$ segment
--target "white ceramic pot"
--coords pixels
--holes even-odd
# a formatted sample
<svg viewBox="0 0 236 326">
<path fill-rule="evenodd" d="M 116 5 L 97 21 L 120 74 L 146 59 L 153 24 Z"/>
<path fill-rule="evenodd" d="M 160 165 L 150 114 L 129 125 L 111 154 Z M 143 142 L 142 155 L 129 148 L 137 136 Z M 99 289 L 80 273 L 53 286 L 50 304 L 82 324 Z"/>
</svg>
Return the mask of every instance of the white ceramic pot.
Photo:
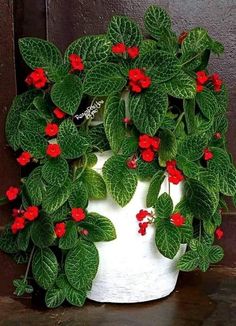
<svg viewBox="0 0 236 326">
<path fill-rule="evenodd" d="M 149 182 L 143 182 L 139 181 L 134 196 L 127 206 L 122 208 L 112 199 L 110 195 L 104 200 L 90 201 L 88 208 L 90 212 L 96 212 L 109 218 L 113 223 L 116 229 L 117 237 L 114 241 L 96 243 L 99 254 L 100 260 L 98 272 L 93 282 L 92 289 L 88 294 L 88 298 L 100 302 L 126 303 L 143 302 L 161 298 L 167 296 L 174 290 L 179 272 L 176 268 L 176 263 L 178 259 L 186 250 L 186 246 L 182 245 L 175 258 L 171 260 L 160 254 L 155 244 L 155 231 L 153 226 L 149 226 L 145 236 L 141 236 L 138 232 L 138 222 L 136 219 L 136 215 L 139 210 L 145 208 L 145 200 L 149 185 Z M 112 155 L 110 151 L 97 154 L 98 162 L 94 168 L 97 172 L 102 173 L 102 167 L 105 161 Z M 181 187 L 170 184 L 170 194 L 174 203 L 177 204 L 181 197 Z M 166 179 L 162 185 L 160 193 L 168 192 L 168 180 Z"/>
</svg>

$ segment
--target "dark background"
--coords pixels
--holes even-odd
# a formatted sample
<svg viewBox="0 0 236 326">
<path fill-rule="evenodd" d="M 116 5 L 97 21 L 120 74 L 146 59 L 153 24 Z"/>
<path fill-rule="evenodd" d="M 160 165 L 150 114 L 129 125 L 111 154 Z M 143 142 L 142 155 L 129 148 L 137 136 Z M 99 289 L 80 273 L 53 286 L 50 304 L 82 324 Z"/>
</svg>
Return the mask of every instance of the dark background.
<svg viewBox="0 0 236 326">
<path fill-rule="evenodd" d="M 211 36 L 222 42 L 225 47 L 225 54 L 219 58 L 211 57 L 210 70 L 214 72 L 219 72 L 228 85 L 230 97 L 230 103 L 228 115 L 229 119 L 229 126 L 228 139 L 229 147 L 236 162 L 236 146 L 235 142 L 236 126 L 236 112 L 234 104 L 236 100 L 236 75 L 235 68 L 236 46 L 236 0 L 230 0 L 127 0 L 14 0 L 0 0 L 0 156 L 1 160 L 0 169 L 0 197 L 10 185 L 16 185 L 20 177 L 20 170 L 16 163 L 14 153 L 6 145 L 4 133 L 5 118 L 14 96 L 24 90 L 24 80 L 28 71 L 20 57 L 17 44 L 17 39 L 24 36 L 35 36 L 54 42 L 61 50 L 65 49 L 70 42 L 83 35 L 105 33 L 109 19 L 115 14 L 128 15 L 135 19 L 142 25 L 142 17 L 147 7 L 152 4 L 157 4 L 167 9 L 172 18 L 175 31 L 179 33 L 197 26 L 201 26 L 207 28 Z M 236 209 L 230 204 L 229 211 L 224 213 L 223 227 L 225 232 L 225 236 L 222 242 L 226 252 L 224 260 L 222 264 L 230 267 L 236 267 Z M 0 252 L 0 273 L 1 277 L 0 288 L 0 295 L 10 295 L 12 291 L 11 281 L 20 275 L 24 268 L 13 263 L 11 259 L 4 254 Z M 9 216 L 7 207 L 0 207 L 0 229 L 5 224 Z"/>
</svg>

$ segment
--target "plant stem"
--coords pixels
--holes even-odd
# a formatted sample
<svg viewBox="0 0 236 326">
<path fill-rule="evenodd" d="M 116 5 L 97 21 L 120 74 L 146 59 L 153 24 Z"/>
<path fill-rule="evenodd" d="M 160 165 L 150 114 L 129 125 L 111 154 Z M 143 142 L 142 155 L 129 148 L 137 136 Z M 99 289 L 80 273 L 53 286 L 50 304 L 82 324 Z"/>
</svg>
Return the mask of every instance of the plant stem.
<svg viewBox="0 0 236 326">
<path fill-rule="evenodd" d="M 186 65 L 187 64 L 199 56 L 203 54 L 201 53 L 199 53 L 193 57 L 185 62 L 181 64 L 183 65 L 182 66 Z"/>
<path fill-rule="evenodd" d="M 199 228 L 199 242 L 201 240 L 202 232 L 202 223 L 200 219 Z"/>
<path fill-rule="evenodd" d="M 176 125 L 174 129 L 174 133 L 182 120 L 184 115 L 185 115 L 185 112 L 182 112 L 179 117 L 177 121 Z"/>
<path fill-rule="evenodd" d="M 31 263 L 35 247 L 34 245 L 31 251 L 29 259 L 26 270 L 24 278 L 24 282 L 26 282 L 28 276 L 29 270 Z"/>
</svg>

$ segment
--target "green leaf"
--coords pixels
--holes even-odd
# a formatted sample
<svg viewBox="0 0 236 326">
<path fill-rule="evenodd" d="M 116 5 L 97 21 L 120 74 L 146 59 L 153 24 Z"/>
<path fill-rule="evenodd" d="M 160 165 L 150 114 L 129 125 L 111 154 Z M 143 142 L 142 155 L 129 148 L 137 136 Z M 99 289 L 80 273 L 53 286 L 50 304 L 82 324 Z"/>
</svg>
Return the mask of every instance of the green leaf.
<svg viewBox="0 0 236 326">
<path fill-rule="evenodd" d="M 58 136 L 58 144 L 60 145 L 62 152 L 62 156 L 66 159 L 74 159 L 78 158 L 84 154 L 88 148 L 89 146 L 89 142 L 87 138 L 81 135 L 80 134 L 77 129 L 75 125 L 70 119 L 65 119 L 60 125 Z"/>
<path fill-rule="evenodd" d="M 213 235 L 215 231 L 215 227 L 212 221 L 208 219 L 207 220 L 203 220 L 203 228 L 206 233 L 210 235 Z"/>
<path fill-rule="evenodd" d="M 129 106 L 131 117 L 137 129 L 142 133 L 148 134 L 152 136 L 155 134 L 161 125 L 165 117 L 167 111 L 168 105 L 168 98 L 166 94 L 160 90 L 154 93 L 150 90 L 147 90 L 145 93 L 132 95 L 130 97 L 130 108 Z"/>
<path fill-rule="evenodd" d="M 108 190 L 117 203 L 123 208 L 131 199 L 136 189 L 137 183 L 137 177 L 134 171 L 128 168 L 126 164 L 126 156 L 113 156 L 106 161 L 104 165 L 102 170 L 104 179 L 106 183 Z"/>
<path fill-rule="evenodd" d="M 114 226 L 111 221 L 107 218 L 97 213 L 89 213 L 86 217 L 86 219 L 80 223 L 80 227 L 81 227 L 89 231 L 88 235 L 85 236 L 87 240 L 89 240 L 93 242 L 104 241 L 110 241 L 115 239 L 116 237 L 116 232 Z"/>
<path fill-rule="evenodd" d="M 186 222 L 185 224 L 180 227 L 181 237 L 181 243 L 186 244 L 184 243 L 189 243 L 190 241 L 193 237 L 193 228 L 191 224 L 187 224 L 190 222 Z"/>
<path fill-rule="evenodd" d="M 140 54 L 140 56 L 142 56 L 147 53 L 154 50 L 158 50 L 158 43 L 154 40 L 148 39 L 146 39 L 142 41 L 139 48 Z"/>
<path fill-rule="evenodd" d="M 161 141 L 160 142 L 159 156 L 160 160 L 165 162 L 169 160 L 171 160 L 175 158 L 177 153 L 177 144 L 175 136 L 173 132 L 167 129 L 162 129 L 159 135 Z"/>
<path fill-rule="evenodd" d="M 90 242 L 83 240 L 78 240 L 77 245 L 72 249 L 68 253 L 66 257 L 65 264 L 65 272 L 69 282 L 71 286 L 78 290 L 82 289 L 86 289 L 91 282 L 94 278 L 97 272 L 99 260 L 98 256 L 98 252 L 94 244 Z"/>
<path fill-rule="evenodd" d="M 133 21 L 126 17 L 122 16 L 113 16 L 108 27 L 108 37 L 112 43 L 112 44 L 123 43 L 127 46 L 138 46 L 142 40 L 142 36 L 139 28 L 137 24 Z"/>
<path fill-rule="evenodd" d="M 41 287 L 46 290 L 52 287 L 57 277 L 58 271 L 58 263 L 55 255 L 51 249 L 49 248 L 46 248 L 42 249 L 36 249 L 36 250 L 33 257 L 32 264 L 32 270 L 33 276 L 35 280 L 38 284 Z"/>
<path fill-rule="evenodd" d="M 164 219 L 159 219 L 156 224 L 156 232 L 155 239 L 156 245 L 161 254 L 170 259 L 173 259 L 177 253 L 179 249 L 181 241 L 181 234 L 179 228 L 178 228 L 169 222 L 171 221 Z"/>
<path fill-rule="evenodd" d="M 207 32 L 205 29 L 198 27 L 193 29 L 192 29 L 184 40 L 181 47 L 182 53 L 187 53 L 191 54 L 194 53 L 195 55 L 204 51 L 209 45 L 209 37 Z"/>
<path fill-rule="evenodd" d="M 87 294 L 85 290 L 81 289 L 82 290 L 77 290 L 72 287 L 70 287 L 66 292 L 66 300 L 71 304 L 75 306 L 82 307 L 84 305 L 86 298 Z"/>
<path fill-rule="evenodd" d="M 33 157 L 38 159 L 41 158 L 45 157 L 46 153 L 47 142 L 45 138 L 40 135 L 36 133 L 25 130 L 23 133 L 22 131 L 19 133 L 20 137 L 20 143 L 23 150 L 26 151 L 30 152 L 30 153 Z"/>
<path fill-rule="evenodd" d="M 42 168 L 43 167 L 39 166 L 33 170 L 29 175 L 25 183 L 26 191 L 29 197 L 30 197 L 30 201 L 32 204 L 33 205 L 37 206 L 41 205 L 43 196 L 44 186 L 42 179 Z"/>
<path fill-rule="evenodd" d="M 30 240 L 31 232 L 31 225 L 29 224 L 27 224 L 24 229 L 19 232 L 17 236 L 17 243 L 18 249 L 22 251 L 26 251 L 28 248 Z"/>
<path fill-rule="evenodd" d="M 49 95 L 50 94 L 45 94 L 43 98 L 42 95 L 36 96 L 33 101 L 33 104 L 37 110 L 40 116 L 47 119 L 52 119 L 51 109 L 52 111 L 53 107 L 53 104 L 51 103 L 51 99 Z"/>
<path fill-rule="evenodd" d="M 45 40 L 40 39 L 38 38 L 27 37 L 19 39 L 19 46 L 20 52 L 23 58 L 26 63 L 30 68 L 34 69 L 39 67 L 49 71 L 58 65 L 62 64 L 62 57 L 60 51 L 51 43 Z"/>
<path fill-rule="evenodd" d="M 33 242 L 37 247 L 44 248 L 49 246 L 53 243 L 55 238 L 54 229 L 52 222 L 49 218 L 48 218 L 44 216 L 43 217 L 39 217 L 33 224 L 32 222 L 31 231 L 31 237 Z"/>
<path fill-rule="evenodd" d="M 163 28 L 168 29 L 172 28 L 171 27 L 171 20 L 168 14 L 165 9 L 162 8 L 154 5 L 152 5 L 146 10 L 144 18 L 145 28 L 149 34 L 153 37 L 157 39 L 161 36 L 163 29 Z"/>
<path fill-rule="evenodd" d="M 45 300 L 46 306 L 49 308 L 54 308 L 58 307 L 64 302 L 65 298 L 65 294 L 63 290 L 55 287 L 48 289 L 46 293 Z"/>
<path fill-rule="evenodd" d="M 196 134 L 188 136 L 179 143 L 178 152 L 178 154 L 183 156 L 190 161 L 195 161 L 201 158 L 203 154 L 203 150 L 207 147 L 208 139 L 207 135 L 203 133 L 196 133 Z"/>
<path fill-rule="evenodd" d="M 73 221 L 67 221 L 66 224 L 66 231 L 65 235 L 61 238 L 59 240 L 59 248 L 66 250 L 73 248 L 76 245 L 78 237 L 76 223 Z"/>
<path fill-rule="evenodd" d="M 123 75 L 119 65 L 111 63 L 103 63 L 97 65 L 88 71 L 85 78 L 84 85 L 84 93 L 93 96 L 108 96 L 115 92 L 121 91 L 126 84 L 127 80 L 127 77 Z"/>
<path fill-rule="evenodd" d="M 217 207 L 218 202 L 217 201 L 213 193 L 208 190 L 202 183 L 196 180 L 192 179 L 188 179 L 185 183 L 185 194 L 188 204 L 189 207 L 193 213 L 195 217 L 202 219 L 207 219 L 211 217 L 214 213 Z"/>
<path fill-rule="evenodd" d="M 140 67 L 147 69 L 146 74 L 151 77 L 153 83 L 157 85 L 157 87 L 159 87 L 159 83 L 162 83 L 167 81 L 171 79 L 175 76 L 180 73 L 181 67 L 180 63 L 176 56 L 168 52 L 159 50 L 155 50 L 157 51 L 152 51 L 147 53 L 138 59 L 137 66 Z"/>
<path fill-rule="evenodd" d="M 206 118 L 210 120 L 214 118 L 214 117 L 219 111 L 219 109 L 217 101 L 213 93 L 209 90 L 205 88 L 202 92 L 198 93 L 197 92 L 196 99 L 197 103 L 202 113 Z"/>
<path fill-rule="evenodd" d="M 20 296 L 24 295 L 26 293 L 32 293 L 33 291 L 33 290 L 32 286 L 28 285 L 27 281 L 23 279 L 15 279 L 13 282 L 14 287 L 16 288 L 14 292 L 15 295 Z"/>
<path fill-rule="evenodd" d="M 225 178 L 229 170 L 230 165 L 230 161 L 228 153 L 224 150 L 220 148 L 215 147 L 211 147 L 211 152 L 213 153 L 213 157 L 210 161 L 209 159 L 208 166 L 209 170 L 219 174 L 220 180 Z"/>
<path fill-rule="evenodd" d="M 79 180 L 81 180 L 84 184 L 87 189 L 89 199 L 102 199 L 106 198 L 107 193 L 106 189 L 106 185 L 102 177 L 99 173 L 92 169 L 88 168 L 86 168 L 82 174 Z"/>
<path fill-rule="evenodd" d="M 84 36 L 78 39 L 71 43 L 65 52 L 65 61 L 68 62 L 69 54 L 76 54 L 81 57 L 85 67 L 85 69 L 89 69 L 94 66 L 98 65 L 99 63 L 106 62 L 111 51 L 111 43 L 106 36 L 102 35 L 96 36 L 90 35 L 88 36 Z"/>
<path fill-rule="evenodd" d="M 209 258 L 211 263 L 217 263 L 222 260 L 224 256 L 224 252 L 223 248 L 217 245 L 213 245 L 215 246 L 212 246 L 209 252 Z"/>
<path fill-rule="evenodd" d="M 44 135 L 45 125 L 46 127 L 46 121 L 40 114 L 36 109 L 32 109 L 24 111 L 20 114 L 20 118 L 22 123 L 22 130 L 26 130 L 31 132 L 38 133 L 41 135 Z"/>
<path fill-rule="evenodd" d="M 63 79 L 54 84 L 51 90 L 51 98 L 53 102 L 56 106 L 61 108 L 62 111 L 67 113 L 70 115 L 74 115 L 78 109 L 79 105 L 81 101 L 83 92 L 82 89 L 82 85 L 81 81 L 77 75 L 69 74 L 71 75 L 68 75 Z"/>
<path fill-rule="evenodd" d="M 173 203 L 171 197 L 165 192 L 158 198 L 155 204 L 155 209 L 158 220 L 160 218 L 162 219 L 169 218 L 173 211 Z"/>
<path fill-rule="evenodd" d="M 181 271 L 185 271 L 186 272 L 195 270 L 198 266 L 199 260 L 197 253 L 194 251 L 188 251 L 181 257 L 177 264 L 177 269 L 178 267 Z"/>
<path fill-rule="evenodd" d="M 88 202 L 88 190 L 85 184 L 79 179 L 74 181 L 72 187 L 72 191 L 68 200 L 71 208 L 75 208 L 78 207 L 84 208 L 87 206 Z"/>
<path fill-rule="evenodd" d="M 176 76 L 169 80 L 164 83 L 163 85 L 168 95 L 172 96 L 176 98 L 185 99 L 192 99 L 195 97 L 196 93 L 196 81 L 191 77 L 183 71 L 179 71 L 181 72 Z"/>
<path fill-rule="evenodd" d="M 11 147 L 15 150 L 17 150 L 20 146 L 20 136 L 19 132 L 22 126 L 21 117 L 21 113 L 30 108 L 35 97 L 38 93 L 34 90 L 32 91 L 28 91 L 22 94 L 15 97 L 13 102 L 8 112 L 6 122 L 5 129 L 6 137 L 7 141 Z"/>
<path fill-rule="evenodd" d="M 0 250 L 8 254 L 13 254 L 17 252 L 18 250 L 17 239 L 16 237 L 12 232 L 9 226 L 8 225 L 0 235 Z"/>
<path fill-rule="evenodd" d="M 50 214 L 54 212 L 62 206 L 68 199 L 71 193 L 72 189 L 72 183 L 70 179 L 68 178 L 64 184 L 60 186 L 54 187 L 56 186 L 52 185 L 47 186 L 46 190 L 43 196 L 42 206 L 44 211 Z"/>
<path fill-rule="evenodd" d="M 157 163 L 157 161 L 149 162 L 144 162 L 140 157 L 137 161 L 137 171 L 138 179 L 142 181 L 150 180 L 156 172 L 160 169 Z"/>
<path fill-rule="evenodd" d="M 220 192 L 227 196 L 233 196 L 236 192 L 236 170 L 234 166 L 235 165 L 230 165 L 227 174 L 220 178 Z"/>
<path fill-rule="evenodd" d="M 99 125 L 93 127 L 89 129 L 88 136 L 90 140 L 92 147 L 97 148 L 95 149 L 99 148 L 99 150 L 104 151 L 111 149 L 105 133 L 104 126 L 103 124 L 99 124 Z"/>
<path fill-rule="evenodd" d="M 53 223 L 60 222 L 67 219 L 67 217 L 71 211 L 69 206 L 67 202 L 64 204 L 58 209 L 52 213 L 48 214 L 46 214 L 51 220 Z"/>
<path fill-rule="evenodd" d="M 195 115 L 195 99 L 185 99 L 183 102 L 184 115 L 186 123 L 186 127 L 187 127 L 188 134 L 192 134 L 195 130 L 196 126 Z"/>
<path fill-rule="evenodd" d="M 116 94 L 117 95 L 112 95 L 107 99 L 105 109 L 103 115 L 104 122 L 104 126 L 107 138 L 109 142 L 110 146 L 114 153 L 118 152 L 124 139 L 126 134 L 126 130 L 125 125 L 123 121 L 123 119 L 125 116 L 125 103 L 124 101 L 120 99 L 120 95 Z"/>
<path fill-rule="evenodd" d="M 50 184 L 55 186 L 63 184 L 67 178 L 69 173 L 69 167 L 67 161 L 61 157 L 57 157 L 59 158 L 47 159 L 46 161 L 42 168 L 42 176 L 46 182 Z"/>
<path fill-rule="evenodd" d="M 224 53 L 224 45 L 221 43 L 213 39 L 210 39 L 210 48 L 213 53 L 219 55 Z"/>
<path fill-rule="evenodd" d="M 162 183 L 163 182 L 165 178 L 164 173 L 163 171 L 157 171 L 152 178 L 150 182 L 150 183 L 146 199 L 146 206 L 148 207 L 152 207 L 156 204 L 157 200 L 160 190 Z"/>
</svg>

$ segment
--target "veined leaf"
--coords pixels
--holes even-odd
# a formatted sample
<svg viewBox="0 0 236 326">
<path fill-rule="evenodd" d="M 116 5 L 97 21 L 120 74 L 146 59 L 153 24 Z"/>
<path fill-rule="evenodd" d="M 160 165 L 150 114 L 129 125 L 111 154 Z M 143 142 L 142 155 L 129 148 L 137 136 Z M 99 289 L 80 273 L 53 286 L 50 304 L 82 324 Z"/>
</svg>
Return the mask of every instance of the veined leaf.
<svg viewBox="0 0 236 326">
<path fill-rule="evenodd" d="M 156 204 L 159 193 L 161 186 L 161 185 L 165 178 L 164 173 L 163 171 L 158 171 L 152 178 L 150 182 L 150 184 L 147 195 L 146 200 L 146 206 L 148 207 L 152 207 Z"/>
<path fill-rule="evenodd" d="M 164 219 L 169 218 L 173 211 L 173 202 L 170 196 L 165 192 L 158 198 L 155 204 L 155 210 L 158 220 L 159 218 Z"/>
</svg>

